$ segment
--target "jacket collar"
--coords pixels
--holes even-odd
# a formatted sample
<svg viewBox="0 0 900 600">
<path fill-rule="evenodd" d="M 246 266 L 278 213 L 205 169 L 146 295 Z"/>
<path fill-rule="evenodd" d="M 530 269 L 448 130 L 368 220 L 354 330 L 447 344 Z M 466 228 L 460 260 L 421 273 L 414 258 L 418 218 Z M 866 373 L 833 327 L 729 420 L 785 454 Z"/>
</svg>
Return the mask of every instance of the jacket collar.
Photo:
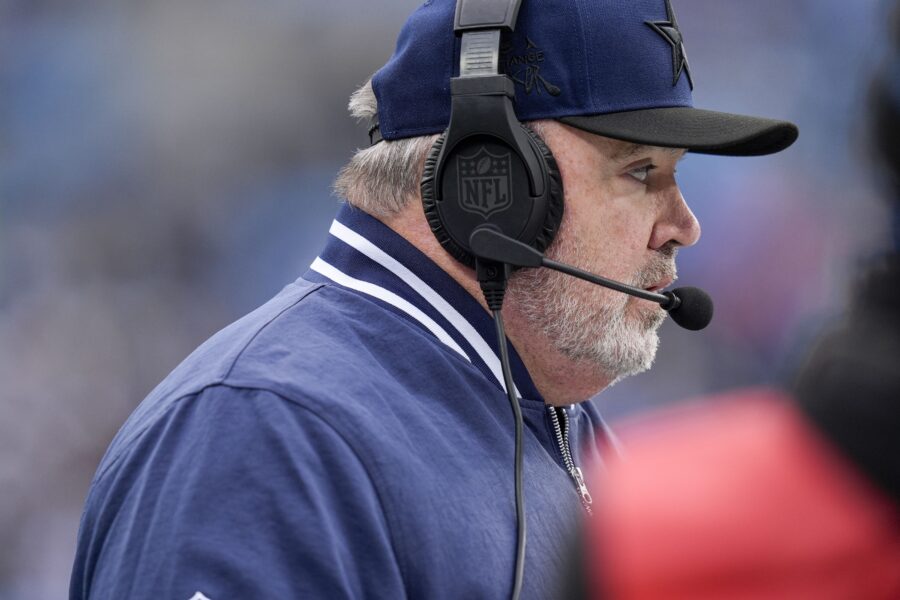
<svg viewBox="0 0 900 600">
<path fill-rule="evenodd" d="M 326 281 L 370 298 L 424 330 L 481 371 L 484 376 L 500 389 L 505 390 L 497 346 L 493 317 L 461 286 L 435 263 L 406 240 L 381 222 L 362 211 L 345 204 L 340 210 L 330 229 L 327 244 L 304 278 L 317 281 Z M 515 348 L 509 344 L 512 374 L 519 396 L 531 400 L 543 401 Z"/>
</svg>

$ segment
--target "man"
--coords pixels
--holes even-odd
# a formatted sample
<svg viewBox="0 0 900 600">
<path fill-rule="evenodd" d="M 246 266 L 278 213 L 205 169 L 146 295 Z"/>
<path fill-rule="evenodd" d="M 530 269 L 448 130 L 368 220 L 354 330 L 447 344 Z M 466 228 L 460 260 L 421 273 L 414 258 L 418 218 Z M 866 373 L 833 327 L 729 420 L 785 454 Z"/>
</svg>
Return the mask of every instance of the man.
<svg viewBox="0 0 900 600">
<path fill-rule="evenodd" d="M 331 227 L 331 238 L 310 271 L 261 308 L 214 336 L 182 364 L 144 401 L 114 440 L 98 470 L 87 501 L 72 580 L 71 597 L 196 598 L 326 597 L 419 598 L 508 597 L 512 587 L 517 535 L 513 483 L 514 431 L 492 324 L 471 269 L 453 260 L 438 243 L 423 213 L 419 187 L 430 146 L 449 121 L 450 83 L 458 62 L 452 0 L 433 0 L 420 7 L 403 27 L 394 56 L 350 102 L 354 115 L 375 121 L 381 141 L 355 155 L 335 185 L 348 202 Z M 565 212 L 549 256 L 655 291 L 674 281 L 676 251 L 697 241 L 701 230 L 675 183 L 675 166 L 687 150 L 742 156 L 784 150 L 798 135 L 789 123 L 699 111 L 691 107 L 692 76 L 669 0 L 526 1 L 521 6 L 514 34 L 505 34 L 501 64 L 515 85 L 517 117 L 528 122 L 555 156 L 565 190 Z M 568 533 L 591 507 L 592 497 L 577 465 L 609 441 L 595 408 L 585 401 L 619 378 L 648 369 L 653 359 L 662 312 L 656 305 L 534 270 L 513 276 L 504 308 L 515 384 L 524 421 L 524 474 L 528 532 L 523 595 L 537 599 L 551 596 L 565 561 Z"/>
</svg>

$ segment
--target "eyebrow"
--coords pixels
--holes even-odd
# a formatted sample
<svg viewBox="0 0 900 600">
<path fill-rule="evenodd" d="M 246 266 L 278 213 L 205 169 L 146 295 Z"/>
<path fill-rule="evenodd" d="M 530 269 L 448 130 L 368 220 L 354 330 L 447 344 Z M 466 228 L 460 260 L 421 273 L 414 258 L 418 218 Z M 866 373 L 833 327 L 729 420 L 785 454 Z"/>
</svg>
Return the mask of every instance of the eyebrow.
<svg viewBox="0 0 900 600">
<path fill-rule="evenodd" d="M 681 153 L 686 149 L 680 148 L 672 148 L 658 147 L 633 143 L 629 143 L 627 146 L 614 153 L 612 157 L 613 161 L 619 162 L 623 162 L 637 155 L 652 149 L 658 148 L 673 156 L 679 156 L 679 160 L 685 156 Z"/>
</svg>

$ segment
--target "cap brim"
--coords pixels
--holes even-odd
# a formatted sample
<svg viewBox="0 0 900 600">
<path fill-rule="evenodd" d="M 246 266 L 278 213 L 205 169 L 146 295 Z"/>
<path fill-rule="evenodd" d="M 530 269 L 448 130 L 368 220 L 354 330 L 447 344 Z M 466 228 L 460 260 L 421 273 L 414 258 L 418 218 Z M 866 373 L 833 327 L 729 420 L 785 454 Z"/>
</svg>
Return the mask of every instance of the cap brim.
<svg viewBox="0 0 900 600">
<path fill-rule="evenodd" d="M 635 143 L 664 147 L 683 148 L 696 153 L 732 156 L 761 156 L 779 152 L 791 146 L 799 135 L 798 127 L 790 122 L 683 107 L 669 107 L 587 116 L 562 117 L 558 121 L 582 130 L 612 138 Z"/>
</svg>

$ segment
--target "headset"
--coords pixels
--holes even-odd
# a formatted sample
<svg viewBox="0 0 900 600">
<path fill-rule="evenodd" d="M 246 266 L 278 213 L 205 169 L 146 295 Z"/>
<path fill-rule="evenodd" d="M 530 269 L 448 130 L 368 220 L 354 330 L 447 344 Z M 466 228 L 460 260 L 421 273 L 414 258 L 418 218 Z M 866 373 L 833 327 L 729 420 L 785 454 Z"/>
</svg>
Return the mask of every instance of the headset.
<svg viewBox="0 0 900 600">
<path fill-rule="evenodd" d="M 478 258 L 472 251 L 472 235 L 488 229 L 542 252 L 551 244 L 561 224 L 564 210 L 562 178 L 553 155 L 540 138 L 518 120 L 513 105 L 515 90 L 513 81 L 499 70 L 501 36 L 514 30 L 522 0 L 457 0 L 454 27 L 455 34 L 460 37 L 459 76 L 451 79 L 451 116 L 447 130 L 436 140 L 425 162 L 421 188 L 424 211 L 432 232 L 448 253 L 464 265 L 474 268 L 489 308 L 493 312 L 505 387 L 515 420 L 515 496 L 517 523 L 517 546 L 511 598 L 519 598 L 524 576 L 525 545 L 527 540 L 522 468 L 523 422 L 509 363 L 506 337 L 500 312 L 511 266 Z"/>
<path fill-rule="evenodd" d="M 543 252 L 554 239 L 563 218 L 563 185 L 557 164 L 549 149 L 533 131 L 518 121 L 513 106 L 515 93 L 513 80 L 499 72 L 500 36 L 514 30 L 522 0 L 457 0 L 454 30 L 461 37 L 459 76 L 451 79 L 451 115 L 448 128 L 434 144 L 426 160 L 421 186 L 424 210 L 433 234 L 450 255 L 468 267 L 476 267 L 476 259 L 470 248 L 470 239 L 475 230 L 486 226 Z"/>
</svg>

